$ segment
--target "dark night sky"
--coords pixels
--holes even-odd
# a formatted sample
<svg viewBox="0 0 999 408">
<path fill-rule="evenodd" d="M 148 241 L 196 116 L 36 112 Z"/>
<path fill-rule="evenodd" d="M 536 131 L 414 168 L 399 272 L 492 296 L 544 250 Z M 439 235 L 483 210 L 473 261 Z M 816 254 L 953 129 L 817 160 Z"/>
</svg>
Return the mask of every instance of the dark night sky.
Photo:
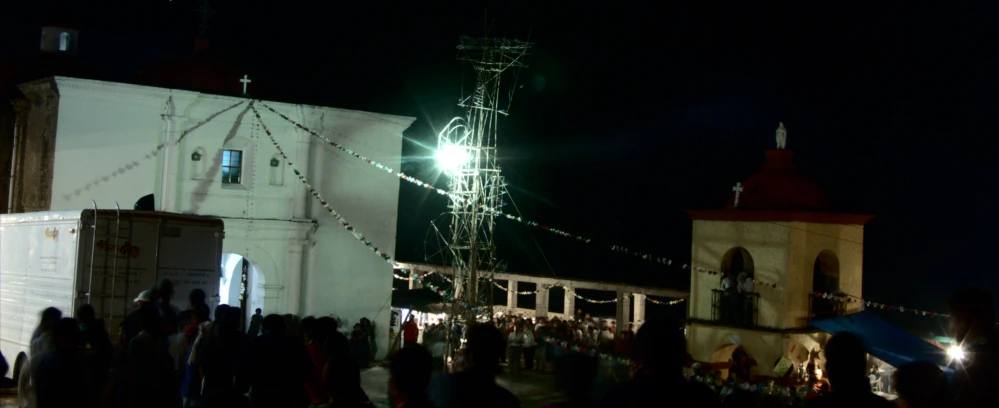
<svg viewBox="0 0 999 408">
<path fill-rule="evenodd" d="M 426 178 L 436 174 L 422 144 L 436 145 L 435 128 L 460 112 L 454 103 L 460 93 L 462 66 L 454 58 L 459 34 L 483 35 L 483 9 L 488 8 L 492 35 L 526 38 L 529 32 L 537 50 L 512 107 L 512 118 L 500 124 L 503 164 L 512 194 L 524 216 L 569 231 L 686 261 L 690 255 L 690 222 L 680 210 L 722 208 L 732 185 L 758 170 L 780 120 L 788 126 L 788 147 L 797 151 L 796 163 L 823 186 L 838 211 L 876 214 L 865 236 L 865 298 L 942 311 L 947 292 L 965 283 L 999 288 L 994 264 L 997 216 L 995 148 L 977 135 L 993 131 L 996 60 L 995 7 L 966 4 L 938 8 L 903 2 L 771 5 L 754 2 L 698 2 L 699 7 L 604 1 L 585 9 L 524 4 L 468 2 L 460 6 L 343 5 L 338 2 L 213 1 L 216 11 L 209 33 L 215 51 L 240 64 L 269 91 L 265 98 L 415 116 L 419 120 L 407 133 L 403 171 Z M 125 78 L 153 60 L 191 53 L 196 24 L 193 0 L 77 2 L 69 9 L 82 33 L 81 53 Z M 607 276 L 681 287 L 689 280 L 678 271 L 641 263 L 606 251 L 501 220 L 500 255 L 511 262 L 509 270 L 549 275 L 540 247 L 559 276 Z M 444 199 L 403 184 L 400 205 L 398 259 L 423 261 L 428 221 L 444 210 Z M 8 0 L 3 15 L 0 61 L 35 49 L 41 11 L 60 7 Z"/>
</svg>

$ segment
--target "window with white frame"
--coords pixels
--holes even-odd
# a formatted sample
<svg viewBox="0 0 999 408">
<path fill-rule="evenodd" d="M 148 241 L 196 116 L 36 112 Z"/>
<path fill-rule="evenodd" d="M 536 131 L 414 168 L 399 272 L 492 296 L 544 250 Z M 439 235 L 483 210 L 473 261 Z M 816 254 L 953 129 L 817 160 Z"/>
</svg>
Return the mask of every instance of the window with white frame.
<svg viewBox="0 0 999 408">
<path fill-rule="evenodd" d="M 222 158 L 222 184 L 241 184 L 242 156 L 242 151 L 238 150 L 224 150 Z"/>
</svg>

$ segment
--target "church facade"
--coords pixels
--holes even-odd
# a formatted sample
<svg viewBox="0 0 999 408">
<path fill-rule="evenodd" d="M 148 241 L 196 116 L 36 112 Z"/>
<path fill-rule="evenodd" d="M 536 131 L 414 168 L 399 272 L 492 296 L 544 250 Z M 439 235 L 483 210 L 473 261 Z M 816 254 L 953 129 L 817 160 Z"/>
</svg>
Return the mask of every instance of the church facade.
<svg viewBox="0 0 999 408">
<path fill-rule="evenodd" d="M 19 85 L 24 98 L 13 101 L 17 112 L 12 128 L 0 130 L 15 137 L 8 208 L 10 212 L 87 209 L 92 207 L 129 209 L 141 198 L 153 194 L 156 211 L 217 216 L 225 221 L 223 292 L 218 295 L 221 303 L 238 304 L 241 257 L 249 264 L 248 313 L 259 306 L 265 314 L 336 315 L 351 323 L 365 317 L 376 323 L 380 351 L 387 350 L 393 266 L 370 251 L 324 209 L 293 172 L 256 119 L 248 99 L 190 91 L 63 77 L 49 77 Z M 257 102 L 262 121 L 297 169 L 334 209 L 383 252 L 394 254 L 400 180 L 339 150 L 267 110 Z M 416 118 L 314 106 L 264 102 L 280 113 L 346 147 L 395 169 L 401 165 L 402 134 Z"/>
</svg>

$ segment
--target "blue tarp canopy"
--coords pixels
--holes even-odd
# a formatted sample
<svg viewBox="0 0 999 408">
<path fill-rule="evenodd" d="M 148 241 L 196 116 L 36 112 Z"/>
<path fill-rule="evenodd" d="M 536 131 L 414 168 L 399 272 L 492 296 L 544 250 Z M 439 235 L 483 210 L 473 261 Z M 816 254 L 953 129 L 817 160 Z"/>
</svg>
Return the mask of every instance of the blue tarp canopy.
<svg viewBox="0 0 999 408">
<path fill-rule="evenodd" d="M 849 332 L 859 337 L 866 345 L 868 353 L 889 364 L 896 367 L 915 361 L 924 361 L 933 363 L 941 367 L 948 367 L 949 359 L 945 351 L 878 318 L 866 311 L 853 314 L 811 322 L 814 327 L 831 334 L 842 332 Z"/>
</svg>

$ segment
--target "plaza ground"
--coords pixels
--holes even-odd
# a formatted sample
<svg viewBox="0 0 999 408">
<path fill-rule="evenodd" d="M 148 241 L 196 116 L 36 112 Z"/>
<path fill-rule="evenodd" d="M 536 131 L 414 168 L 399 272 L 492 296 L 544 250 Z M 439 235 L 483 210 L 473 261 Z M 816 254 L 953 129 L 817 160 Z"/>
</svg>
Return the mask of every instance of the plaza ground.
<svg viewBox="0 0 999 408">
<path fill-rule="evenodd" d="M 554 402 L 559 400 L 559 395 L 554 384 L 554 375 L 550 373 L 524 372 L 515 376 L 504 374 L 498 377 L 497 382 L 502 386 L 509 390 L 520 399 L 522 407 L 535 407 L 542 404 Z M 362 387 L 377 408 L 390 407 L 387 395 L 387 386 L 389 375 L 388 370 L 383 367 L 375 367 L 362 372 Z"/>
</svg>

